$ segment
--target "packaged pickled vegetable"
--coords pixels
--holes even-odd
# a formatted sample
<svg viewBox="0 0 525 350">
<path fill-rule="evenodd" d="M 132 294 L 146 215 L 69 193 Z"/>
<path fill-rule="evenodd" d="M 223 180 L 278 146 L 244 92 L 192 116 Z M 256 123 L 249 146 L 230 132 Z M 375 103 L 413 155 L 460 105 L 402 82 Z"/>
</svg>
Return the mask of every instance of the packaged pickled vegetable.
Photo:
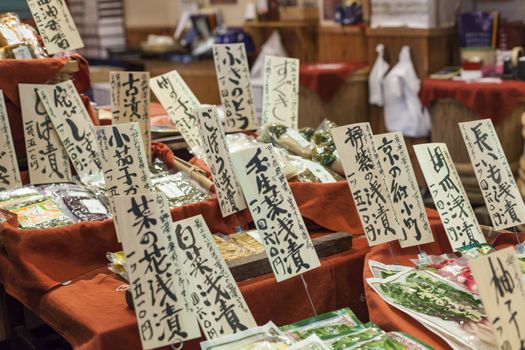
<svg viewBox="0 0 525 350">
<path fill-rule="evenodd" d="M 180 172 L 166 176 L 152 179 L 153 184 L 156 188 L 158 190 L 164 193 L 167 197 L 171 207 L 174 207 L 197 202 L 202 201 L 208 198 L 208 193 L 197 184 L 190 179 L 186 174 Z"/>
<path fill-rule="evenodd" d="M 40 197 L 35 199 L 20 202 L 15 205 L 8 207 L 5 209 L 17 215 L 19 227 L 23 229 L 42 229 L 67 225 L 76 222 L 66 214 L 52 198 Z"/>
<path fill-rule="evenodd" d="M 61 205 L 71 213 L 74 217 L 80 221 L 101 221 L 107 219 L 109 216 L 108 208 L 88 189 L 82 186 L 70 184 L 61 184 L 59 185 L 52 185 L 45 187 L 44 191 L 54 197 L 60 205 Z"/>
</svg>

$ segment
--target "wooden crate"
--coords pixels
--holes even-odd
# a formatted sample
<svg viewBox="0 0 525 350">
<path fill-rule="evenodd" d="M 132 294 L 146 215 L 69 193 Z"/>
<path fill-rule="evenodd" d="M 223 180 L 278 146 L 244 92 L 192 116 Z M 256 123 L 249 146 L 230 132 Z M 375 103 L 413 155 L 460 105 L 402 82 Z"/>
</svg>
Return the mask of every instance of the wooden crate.
<svg viewBox="0 0 525 350">
<path fill-rule="evenodd" d="M 457 33 L 455 28 L 417 29 L 408 28 L 366 28 L 367 42 L 368 62 L 374 63 L 377 55 L 376 50 L 376 46 L 381 43 L 385 45 L 385 51 L 392 66 L 397 63 L 400 50 L 405 45 L 410 46 L 412 58 L 416 72 L 421 79 L 425 78 L 444 67 L 459 62 L 459 52 L 457 38 Z"/>
<path fill-rule="evenodd" d="M 339 125 L 368 121 L 368 69 L 362 69 L 350 76 L 331 101 L 327 102 L 321 100 L 317 94 L 305 87 L 300 86 L 299 101 L 299 127 L 311 126 L 315 128 L 326 118 L 334 122 Z"/>
<path fill-rule="evenodd" d="M 318 30 L 318 58 L 319 62 L 367 62 L 367 42 L 364 28 L 357 26 L 321 26 Z"/>
</svg>

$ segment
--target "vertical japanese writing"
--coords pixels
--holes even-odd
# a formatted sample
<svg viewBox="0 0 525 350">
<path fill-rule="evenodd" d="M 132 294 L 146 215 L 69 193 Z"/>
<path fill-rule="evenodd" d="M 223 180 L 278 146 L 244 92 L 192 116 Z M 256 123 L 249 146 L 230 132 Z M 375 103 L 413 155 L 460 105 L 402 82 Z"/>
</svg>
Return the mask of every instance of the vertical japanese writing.
<svg viewBox="0 0 525 350">
<path fill-rule="evenodd" d="M 379 161 L 379 157 L 374 147 L 371 129 L 369 123 L 359 123 L 340 127 L 331 130 L 336 147 L 340 156 L 348 183 L 364 230 L 370 246 L 402 238 L 402 229 L 397 220 Z"/>
<path fill-rule="evenodd" d="M 499 349 L 512 350 L 525 350 L 525 291 L 520 266 L 513 246 L 472 260 L 469 264 L 489 321 L 494 329 Z"/>
<path fill-rule="evenodd" d="M 402 233 L 400 240 L 401 248 L 433 242 L 433 237 L 415 175 L 403 137 L 403 135 L 399 132 L 384 134 L 374 135 L 373 139 L 387 185 L 387 189 L 395 212 L 401 225 Z"/>
<path fill-rule="evenodd" d="M 303 220 L 286 179 L 274 154 L 273 146 L 266 145 L 240 151 L 232 154 L 232 160 L 257 229 L 260 234 L 277 281 L 279 282 L 320 266 L 320 263 Z"/>
<path fill-rule="evenodd" d="M 3 92 L 0 89 L 0 191 L 4 190 L 15 189 L 22 186 L 15 149 L 13 144 L 11 131 L 6 108 Z"/>
<path fill-rule="evenodd" d="M 414 149 L 429 189 L 453 249 L 456 250 L 461 247 L 475 243 L 484 243 L 486 242 L 460 180 L 459 176 L 455 168 L 447 148 L 445 144 L 435 143 L 427 144 L 415 145 Z"/>
<path fill-rule="evenodd" d="M 19 88 L 20 102 L 24 127 L 24 133 L 30 182 L 34 184 L 58 183 L 71 181 L 71 171 L 68 156 L 52 123 L 45 108 L 41 102 L 37 89 L 44 85 L 19 84 Z"/>
<path fill-rule="evenodd" d="M 185 140 L 190 150 L 195 147 L 200 146 L 201 139 L 199 133 L 198 121 L 195 115 L 195 110 L 201 107 L 200 103 L 186 84 L 177 71 L 174 70 L 163 75 L 150 79 L 150 86 L 152 90 Z"/>
<path fill-rule="evenodd" d="M 298 129 L 298 109 L 299 87 L 299 59 L 266 56 L 264 70 L 263 105 L 262 118 L 263 124 L 270 123 L 277 123 L 294 129 Z"/>
<path fill-rule="evenodd" d="M 119 231 L 123 232 L 122 241 L 131 284 L 131 288 L 143 349 L 151 349 L 199 337 L 200 333 L 197 322 L 183 293 L 185 280 L 183 273 L 179 267 L 183 258 L 177 251 L 176 244 L 173 238 L 174 229 L 166 198 L 161 193 L 152 193 L 127 196 L 116 196 L 114 200 L 119 226 Z"/>
<path fill-rule="evenodd" d="M 493 125 L 490 119 L 459 123 L 462 134 L 478 181 L 493 225 L 496 230 L 512 227 L 525 223 L 525 205 L 515 181 L 510 167 L 504 153 Z"/>
<path fill-rule="evenodd" d="M 82 180 L 91 175 L 99 174 L 101 170 L 101 165 L 100 152 L 96 140 L 94 126 L 73 84 L 71 80 L 58 84 L 38 88 L 38 94 L 59 137 L 77 173 Z"/>
<path fill-rule="evenodd" d="M 29 6 L 39 31 L 43 38 L 44 43 L 48 53 L 53 54 L 84 47 L 82 40 L 64 0 L 26 0 Z"/>
<path fill-rule="evenodd" d="M 213 48 L 213 53 L 221 100 L 226 112 L 225 131 L 229 132 L 247 130 L 253 130 L 257 128 L 257 123 L 254 103 L 253 103 L 249 69 L 244 44 L 216 44 Z"/>
<path fill-rule="evenodd" d="M 246 208 L 246 204 L 240 184 L 234 171 L 223 129 L 219 120 L 216 108 L 202 108 L 196 111 L 199 118 L 200 133 L 202 137 L 202 142 L 206 155 L 208 165 L 212 174 L 221 211 L 224 217 L 237 212 Z"/>
<path fill-rule="evenodd" d="M 151 163 L 151 129 L 149 117 L 150 93 L 149 84 L 150 76 L 149 72 L 110 72 L 111 95 L 112 115 L 113 125 L 124 123 L 137 122 L 139 124 L 148 161 Z"/>
<path fill-rule="evenodd" d="M 186 276 L 189 287 L 186 295 L 191 302 L 192 310 L 197 316 L 199 322 L 205 333 L 207 340 L 239 332 L 256 326 L 254 319 L 230 271 L 222 257 L 207 225 L 202 216 L 198 215 L 175 223 L 175 236 L 177 241 L 176 246 L 180 253 L 182 270 Z"/>
</svg>

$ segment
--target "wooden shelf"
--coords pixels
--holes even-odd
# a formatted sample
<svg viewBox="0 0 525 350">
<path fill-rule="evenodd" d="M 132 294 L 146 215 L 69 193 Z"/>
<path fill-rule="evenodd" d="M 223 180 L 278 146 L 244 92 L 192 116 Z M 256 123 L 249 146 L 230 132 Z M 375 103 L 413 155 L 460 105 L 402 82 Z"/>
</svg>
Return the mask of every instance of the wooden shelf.
<svg viewBox="0 0 525 350">
<path fill-rule="evenodd" d="M 333 26 L 322 25 L 318 27 L 318 32 L 324 34 L 360 34 L 364 32 L 365 31 L 365 27 L 361 26 L 342 26 L 338 24 Z"/>
<path fill-rule="evenodd" d="M 268 28 L 272 29 L 273 28 L 277 29 L 284 28 L 305 28 L 310 27 L 313 25 L 317 26 L 318 22 L 317 20 L 312 20 L 308 21 L 249 21 L 245 22 L 243 26 L 246 28 Z"/>
<path fill-rule="evenodd" d="M 372 37 L 376 36 L 389 37 L 438 37 L 443 36 L 452 35 L 456 33 L 456 28 L 454 27 L 424 29 L 422 29 L 403 27 L 384 27 L 379 28 L 366 28 L 366 35 Z"/>
</svg>

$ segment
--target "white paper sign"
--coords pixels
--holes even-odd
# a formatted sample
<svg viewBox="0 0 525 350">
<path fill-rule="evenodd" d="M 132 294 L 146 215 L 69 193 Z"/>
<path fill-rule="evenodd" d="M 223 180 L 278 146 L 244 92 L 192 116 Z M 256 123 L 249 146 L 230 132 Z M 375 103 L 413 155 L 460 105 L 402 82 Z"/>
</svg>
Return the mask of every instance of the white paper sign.
<svg viewBox="0 0 525 350">
<path fill-rule="evenodd" d="M 516 256 L 516 251 L 512 246 L 498 251 L 469 261 L 469 265 L 477 286 L 489 322 L 494 330 L 499 349 L 518 350 L 523 349 L 525 345 L 525 291 L 520 264 Z"/>
<path fill-rule="evenodd" d="M 84 47 L 82 40 L 68 8 L 64 0 L 27 0 L 30 9 L 42 38 L 48 54 L 55 54 L 61 52 L 72 50 Z"/>
<path fill-rule="evenodd" d="M 485 119 L 469 122 L 459 123 L 460 129 L 472 163 L 476 177 L 479 183 L 494 229 L 499 230 L 516 226 L 525 223 L 525 205 L 515 181 L 510 167 L 506 158 L 500 142 L 493 125 L 491 119 Z"/>
<path fill-rule="evenodd" d="M 342 163 L 349 186 L 369 245 L 372 246 L 398 239 L 402 236 L 402 229 L 397 220 L 388 192 L 387 187 L 377 153 L 374 146 L 372 133 L 369 123 L 358 123 L 332 129 L 331 133 Z"/>
<path fill-rule="evenodd" d="M 167 199 L 161 193 L 151 193 L 138 195 L 114 197 L 116 213 L 121 232 L 125 233 L 122 237 L 123 248 L 126 256 L 126 266 L 130 278 L 131 290 L 143 349 L 152 349 L 200 337 L 200 332 L 196 318 L 192 311 L 185 292 L 187 272 L 181 268 L 182 262 L 185 258 L 176 248 L 173 224 L 167 203 Z"/>
<path fill-rule="evenodd" d="M 3 93 L 0 89 L 0 191 L 15 189 L 22 186 L 22 182 L 20 176 L 16 154 L 12 138 L 10 126 Z"/>
<path fill-rule="evenodd" d="M 226 141 L 225 134 L 220 123 L 216 107 L 210 108 L 206 107 L 197 110 L 198 120 L 199 118 L 200 133 L 202 137 L 202 143 L 207 159 L 207 164 L 211 171 L 222 215 L 224 217 L 247 208 L 241 187 L 234 171 L 228 148 Z"/>
<path fill-rule="evenodd" d="M 221 99 L 226 112 L 225 131 L 230 132 L 257 129 L 258 125 L 256 115 L 254 102 L 253 102 L 249 68 L 245 48 L 242 42 L 237 44 L 217 44 L 213 46 L 213 52 L 217 77 Z"/>
<path fill-rule="evenodd" d="M 71 171 L 69 158 L 51 121 L 46 110 L 37 93 L 37 89 L 44 87 L 44 85 L 18 84 L 19 90 L 20 102 L 24 128 L 24 133 L 28 166 L 30 181 L 31 184 L 41 184 L 71 182 Z"/>
<path fill-rule="evenodd" d="M 100 153 L 96 139 L 95 130 L 94 126 L 84 105 L 72 81 L 68 81 L 55 85 L 43 86 L 37 89 L 39 96 L 44 106 L 77 173 L 82 180 L 89 176 L 101 173 L 101 164 Z"/>
<path fill-rule="evenodd" d="M 151 153 L 151 128 L 149 116 L 150 94 L 149 82 L 150 76 L 150 72 L 110 72 L 111 96 L 112 120 L 112 124 L 118 124 L 134 122 L 139 123 L 144 146 L 147 156 L 148 162 L 152 162 Z"/>
<path fill-rule="evenodd" d="M 275 156 L 275 151 L 272 145 L 263 146 L 250 148 L 233 153 L 232 160 L 257 229 L 260 235 L 277 282 L 296 276 L 320 266 L 318 257 L 287 181 Z"/>
<path fill-rule="evenodd" d="M 462 247 L 475 243 L 486 243 L 485 239 L 479 225 L 448 151 L 446 145 L 441 143 L 424 144 L 415 145 L 414 150 L 442 222 L 447 233 L 450 244 L 455 251 Z"/>
<path fill-rule="evenodd" d="M 155 95 L 168 114 L 173 123 L 174 123 L 186 142 L 191 151 L 194 147 L 200 146 L 201 140 L 199 133 L 198 121 L 194 111 L 201 107 L 200 103 L 186 84 L 177 71 L 174 70 L 170 72 L 150 79 L 150 86 Z"/>
<path fill-rule="evenodd" d="M 192 310 L 197 316 L 199 323 L 204 331 L 207 339 L 212 339 L 242 331 L 256 326 L 255 321 L 234 279 L 221 254 L 204 219 L 200 214 L 174 223 L 177 252 L 180 257 L 181 268 L 187 279 L 188 286 L 187 291 L 187 297 L 192 303 Z"/>
<path fill-rule="evenodd" d="M 294 129 L 298 128 L 299 77 L 299 60 L 294 58 L 267 56 L 265 57 L 264 74 L 263 101 L 262 116 L 263 124 L 270 123 L 274 123 L 286 126 Z"/>
<path fill-rule="evenodd" d="M 101 152 L 102 168 L 104 175 L 107 193 L 111 196 L 118 195 L 132 195 L 151 191 L 153 187 L 151 182 L 147 160 L 142 140 L 140 126 L 136 123 L 123 124 L 108 126 L 101 126 L 97 128 L 97 139 Z"/>
<path fill-rule="evenodd" d="M 374 143 L 376 148 L 387 185 L 387 189 L 395 212 L 402 229 L 402 234 L 399 240 L 402 248 L 429 243 L 434 241 L 419 188 L 406 146 L 401 132 L 382 134 L 373 136 Z"/>
</svg>

